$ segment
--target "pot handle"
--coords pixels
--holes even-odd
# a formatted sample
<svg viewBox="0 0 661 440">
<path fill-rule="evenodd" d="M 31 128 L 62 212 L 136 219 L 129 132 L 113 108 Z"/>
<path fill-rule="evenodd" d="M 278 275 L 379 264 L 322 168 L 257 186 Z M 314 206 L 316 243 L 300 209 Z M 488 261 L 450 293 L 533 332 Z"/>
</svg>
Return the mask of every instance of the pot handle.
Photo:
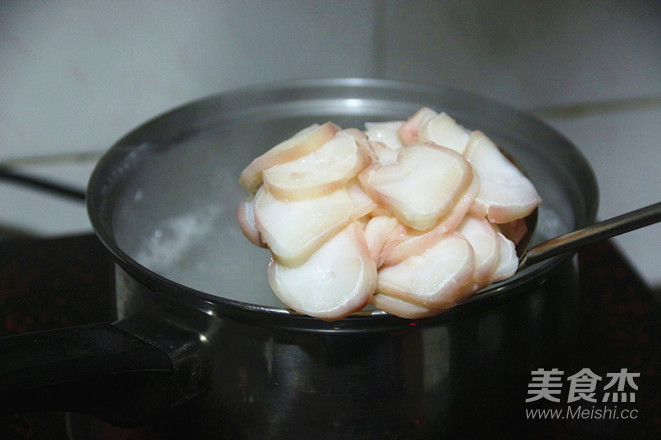
<svg viewBox="0 0 661 440">
<path fill-rule="evenodd" d="M 0 411 L 4 413 L 51 410 L 71 411 L 91 414 L 120 427 L 135 427 L 146 424 L 157 415 L 204 392 L 211 384 L 209 345 L 205 338 L 197 332 L 185 329 L 162 318 L 141 313 L 111 324 L 100 324 L 38 332 L 0 338 Z"/>
</svg>

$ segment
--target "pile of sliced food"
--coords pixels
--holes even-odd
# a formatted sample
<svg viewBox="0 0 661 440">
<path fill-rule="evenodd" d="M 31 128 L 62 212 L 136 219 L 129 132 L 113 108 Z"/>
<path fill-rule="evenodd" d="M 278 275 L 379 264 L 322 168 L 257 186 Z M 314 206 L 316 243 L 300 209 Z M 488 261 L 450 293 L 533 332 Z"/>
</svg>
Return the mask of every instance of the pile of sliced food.
<svg viewBox="0 0 661 440">
<path fill-rule="evenodd" d="M 279 299 L 295 311 L 330 321 L 340 319 L 370 304 L 389 313 L 407 318 L 417 318 L 435 315 L 454 306 L 489 284 L 509 278 L 516 272 L 518 265 L 515 243 L 526 233 L 525 219 L 542 201 L 530 181 L 483 132 L 467 130 L 446 113 L 438 113 L 425 106 L 405 121 L 365 123 L 364 130 L 339 127 L 331 122 L 309 126 L 256 158 L 242 171 L 239 182 L 250 193 L 237 209 L 237 219 L 245 236 L 255 245 L 268 248 L 272 255 L 268 270 L 269 283 Z"/>
</svg>

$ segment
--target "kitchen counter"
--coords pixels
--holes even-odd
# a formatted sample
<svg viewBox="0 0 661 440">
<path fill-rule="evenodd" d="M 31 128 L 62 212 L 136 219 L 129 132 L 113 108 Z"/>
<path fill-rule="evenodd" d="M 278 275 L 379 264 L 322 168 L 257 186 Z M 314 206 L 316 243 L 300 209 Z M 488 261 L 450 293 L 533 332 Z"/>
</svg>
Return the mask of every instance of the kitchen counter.
<svg viewBox="0 0 661 440">
<path fill-rule="evenodd" d="M 609 240 L 581 249 L 577 258 L 580 276 L 582 328 L 577 354 L 573 364 L 601 375 L 623 369 L 641 374 L 636 379 L 635 402 L 605 405 L 607 409 L 629 408 L 636 417 L 626 420 L 591 416 L 587 418 L 531 420 L 522 415 L 520 424 L 506 435 L 511 438 L 576 439 L 595 438 L 604 439 L 661 438 L 661 308 L 650 290 Z M 0 241 L 0 336 L 112 320 L 112 298 L 113 286 L 112 261 L 96 237 L 92 234 L 49 239 L 19 238 Z M 0 415 L 0 438 L 8 440 L 29 439 L 138 439 L 159 439 L 150 429 L 118 429 L 89 416 L 56 412 Z M 567 376 L 578 371 L 566 371 Z M 546 408 L 554 408 L 550 401 Z"/>
</svg>

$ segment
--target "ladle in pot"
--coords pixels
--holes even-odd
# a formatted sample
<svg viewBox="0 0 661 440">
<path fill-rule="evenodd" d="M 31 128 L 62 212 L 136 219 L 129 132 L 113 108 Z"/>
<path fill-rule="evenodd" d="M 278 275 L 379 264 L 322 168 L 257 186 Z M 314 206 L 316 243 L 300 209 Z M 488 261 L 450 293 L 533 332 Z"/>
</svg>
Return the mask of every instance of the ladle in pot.
<svg viewBox="0 0 661 440">
<path fill-rule="evenodd" d="M 597 241 L 605 239 L 656 223 L 661 222 L 661 201 L 654 204 L 605 220 L 575 231 L 550 239 L 527 249 L 534 234 L 537 221 L 537 212 L 535 211 L 527 220 L 528 231 L 517 247 L 524 250 L 519 259 L 519 268 L 536 263 L 560 254 L 574 250 Z"/>
</svg>

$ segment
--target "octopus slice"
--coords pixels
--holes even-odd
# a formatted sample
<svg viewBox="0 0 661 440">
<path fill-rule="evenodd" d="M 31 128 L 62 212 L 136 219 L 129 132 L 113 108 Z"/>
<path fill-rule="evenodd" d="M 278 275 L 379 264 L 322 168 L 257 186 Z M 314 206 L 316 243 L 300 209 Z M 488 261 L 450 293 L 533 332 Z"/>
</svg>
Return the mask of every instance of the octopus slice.
<svg viewBox="0 0 661 440">
<path fill-rule="evenodd" d="M 419 142 L 418 135 L 420 127 L 428 120 L 437 115 L 435 111 L 427 107 L 423 107 L 410 117 L 399 129 L 398 133 L 401 140 L 404 145 L 407 146 L 413 143 Z"/>
<path fill-rule="evenodd" d="M 298 159 L 273 166 L 263 171 L 263 185 L 276 197 L 283 200 L 299 200 L 308 199 L 328 194 L 342 187 L 360 171 L 370 163 L 369 152 L 364 148 L 360 148 L 354 136 L 345 130 L 337 132 L 334 137 L 316 150 Z"/>
<path fill-rule="evenodd" d="M 471 183 L 473 175 L 471 166 L 461 154 L 447 148 L 430 143 L 407 146 L 401 150 L 395 163 L 383 166 L 377 163 L 371 165 L 361 172 L 359 177 L 365 191 L 379 204 L 389 208 L 403 224 L 417 230 L 425 230 L 433 227 L 440 218 L 452 210 L 453 206 Z"/>
<path fill-rule="evenodd" d="M 419 231 L 402 226 L 398 229 L 394 230 L 383 247 L 378 263 L 385 266 L 397 264 L 411 256 L 420 254 L 434 245 L 449 232 L 454 231 L 460 224 L 470 209 L 479 188 L 479 179 L 474 175 L 472 182 L 449 213 L 440 219 L 432 229 L 425 231 Z"/>
<path fill-rule="evenodd" d="M 376 158 L 380 163 L 385 164 L 390 163 L 395 161 L 398 153 L 404 146 L 399 134 L 399 130 L 405 121 L 390 121 L 388 122 L 371 122 L 365 123 L 365 132 L 372 146 Z"/>
<path fill-rule="evenodd" d="M 374 293 L 377 277 L 377 269 L 366 244 L 362 226 L 357 222 L 353 222 L 326 242 L 302 265 L 295 267 L 285 266 L 273 258 L 268 269 L 268 280 L 276 296 L 295 311 L 329 321 L 340 319 L 365 307 Z"/>
<path fill-rule="evenodd" d="M 453 307 L 472 293 L 464 288 L 473 278 L 475 263 L 475 255 L 471 246 L 463 236 L 455 231 L 448 234 L 434 246 L 421 254 L 410 257 L 397 265 L 380 268 L 376 293 L 382 294 L 420 305 L 438 312 Z"/>
<path fill-rule="evenodd" d="M 341 189 L 327 195 L 300 201 L 282 201 L 272 195 L 262 186 L 255 196 L 255 205 L 254 210 L 256 227 L 261 234 L 263 240 L 278 260 L 287 265 L 296 266 L 301 264 L 327 240 L 347 224 L 352 219 L 354 205 L 346 190 Z"/>
<path fill-rule="evenodd" d="M 385 245 L 391 237 L 396 229 L 400 226 L 396 218 L 385 215 L 380 216 L 374 216 L 366 223 L 364 231 L 368 248 L 375 262 L 377 262 L 377 268 L 381 265 L 380 261 L 382 251 Z"/>
<path fill-rule="evenodd" d="M 268 247 L 262 238 L 261 233 L 257 228 L 255 218 L 255 211 L 254 213 L 255 202 L 254 198 L 243 200 L 240 202 L 236 211 L 236 217 L 241 230 L 244 236 L 254 245 L 260 247 Z"/>
<path fill-rule="evenodd" d="M 451 117 L 446 113 L 441 113 L 427 120 L 419 127 L 418 138 L 418 142 L 433 142 L 437 144 L 451 149 L 463 154 L 465 150 L 470 136 L 470 132 L 460 125 Z"/>
<path fill-rule="evenodd" d="M 541 199 L 532 183 L 512 162 L 508 160 L 494 143 L 480 131 L 474 131 L 471 136 L 466 148 L 465 155 L 479 177 L 481 182 L 480 190 L 477 195 L 471 211 L 475 216 L 485 216 L 494 223 L 507 223 L 527 216 L 541 203 Z"/>
<path fill-rule="evenodd" d="M 339 130 L 339 127 L 329 121 L 322 125 L 314 124 L 302 130 L 290 138 L 278 144 L 253 160 L 241 173 L 239 179 L 239 183 L 250 192 L 255 193 L 262 183 L 262 174 L 264 170 L 281 163 L 298 159 L 316 150 L 332 139 Z"/>
<path fill-rule="evenodd" d="M 440 312 L 421 304 L 416 304 L 399 298 L 395 298 L 384 294 L 375 294 L 370 301 L 371 304 L 381 310 L 393 315 L 408 319 L 417 319 L 436 315 Z"/>
<path fill-rule="evenodd" d="M 501 241 L 497 235 L 498 232 L 490 222 L 484 218 L 478 218 L 471 216 L 467 216 L 456 230 L 466 238 L 473 248 L 475 255 L 475 267 L 473 276 L 473 280 L 478 286 L 482 286 L 489 281 L 499 263 L 501 254 L 500 247 Z"/>
<path fill-rule="evenodd" d="M 496 283 L 494 282 L 502 281 L 511 277 L 516 273 L 519 265 L 519 260 L 514 243 L 505 237 L 502 233 L 498 232 L 497 237 L 500 242 L 499 248 L 500 252 L 499 262 L 491 276 L 487 284 Z"/>
</svg>

